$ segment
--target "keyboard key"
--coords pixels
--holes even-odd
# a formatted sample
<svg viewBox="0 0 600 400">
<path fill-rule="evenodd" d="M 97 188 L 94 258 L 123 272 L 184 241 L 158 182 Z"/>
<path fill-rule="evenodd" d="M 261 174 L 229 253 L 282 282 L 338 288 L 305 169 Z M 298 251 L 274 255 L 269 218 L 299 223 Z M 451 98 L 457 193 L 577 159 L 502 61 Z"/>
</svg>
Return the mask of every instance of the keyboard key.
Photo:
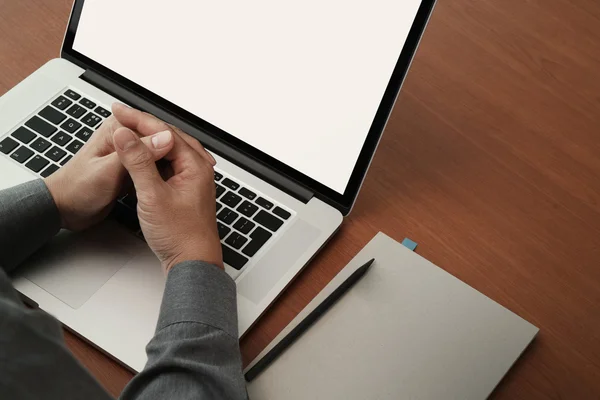
<svg viewBox="0 0 600 400">
<path fill-rule="evenodd" d="M 68 97 L 74 100 L 77 100 L 82 96 L 72 90 L 68 90 L 63 94 Z"/>
<path fill-rule="evenodd" d="M 76 119 L 78 119 L 82 116 L 87 112 L 86 108 L 83 107 L 77 104 L 74 104 L 73 106 L 66 111 L 66 113 L 70 115 Z"/>
<path fill-rule="evenodd" d="M 250 217 L 255 214 L 258 209 L 258 206 L 248 201 L 244 201 L 237 209 L 240 213 L 248 217 Z"/>
<path fill-rule="evenodd" d="M 243 217 L 241 217 L 233 226 L 235 229 L 242 233 L 247 235 L 256 225 L 252 222 Z"/>
<path fill-rule="evenodd" d="M 28 168 L 35 172 L 39 172 L 49 164 L 49 161 L 39 155 L 35 155 L 26 165 Z"/>
<path fill-rule="evenodd" d="M 235 249 L 238 250 L 249 240 L 236 232 L 234 232 L 229 235 L 225 241 L 225 243 L 229 245 Z"/>
<path fill-rule="evenodd" d="M 92 128 L 96 127 L 102 120 L 100 117 L 95 114 L 91 112 L 90 112 L 80 120 L 86 125 Z"/>
<path fill-rule="evenodd" d="M 72 103 L 72 101 L 68 99 L 63 96 L 59 96 L 58 98 L 54 100 L 51 104 L 57 108 L 61 110 L 64 110 L 69 107 Z"/>
<path fill-rule="evenodd" d="M 252 219 L 256 222 L 272 231 L 276 231 L 283 225 L 283 221 L 279 219 L 271 214 L 263 210 L 262 210 Z"/>
<path fill-rule="evenodd" d="M 50 141 L 47 140 L 43 138 L 38 138 L 29 146 L 38 152 L 42 153 L 48 149 L 51 145 Z"/>
<path fill-rule="evenodd" d="M 231 231 L 231 230 L 232 229 L 218 221 L 217 222 L 218 233 L 221 240 L 225 238 Z"/>
<path fill-rule="evenodd" d="M 222 204 L 221 204 L 217 202 L 216 205 L 216 211 L 218 211 L 223 207 Z"/>
<path fill-rule="evenodd" d="M 74 154 L 76 154 L 83 146 L 85 144 L 77 140 L 75 140 L 69 144 L 66 148 L 69 151 Z"/>
<path fill-rule="evenodd" d="M 273 207 L 273 203 L 261 197 L 259 197 L 256 201 L 257 204 L 266 209 L 269 210 Z"/>
<path fill-rule="evenodd" d="M 54 108 L 50 106 L 47 106 L 37 114 L 48 120 L 56 125 L 60 124 L 63 121 L 67 118 L 64 114 Z"/>
<path fill-rule="evenodd" d="M 257 195 L 253 192 L 249 190 L 246 188 L 242 187 L 239 191 L 238 193 L 243 196 L 250 200 L 254 200 L 255 199 Z"/>
<path fill-rule="evenodd" d="M 50 164 L 41 174 L 41 176 L 45 178 L 51 175 L 59 169 L 59 167 L 53 164 Z"/>
<path fill-rule="evenodd" d="M 60 161 L 66 154 L 66 152 L 56 146 L 53 146 L 46 154 L 45 152 L 45 156 L 56 162 Z"/>
<path fill-rule="evenodd" d="M 228 225 L 230 225 L 237 219 L 238 215 L 237 213 L 233 211 L 226 207 L 217 215 L 217 219 L 227 224 Z"/>
<path fill-rule="evenodd" d="M 234 191 L 236 191 L 240 186 L 239 184 L 233 181 L 228 178 L 225 178 L 221 183 L 228 188 L 229 188 Z"/>
<path fill-rule="evenodd" d="M 221 202 L 226 205 L 232 208 L 234 208 L 239 204 L 242 199 L 240 196 L 230 191 L 229 190 L 220 200 Z"/>
<path fill-rule="evenodd" d="M 18 142 L 9 137 L 7 137 L 1 142 L 0 143 L 0 151 L 5 154 L 8 154 L 18 146 Z"/>
<path fill-rule="evenodd" d="M 90 109 L 94 108 L 96 105 L 95 103 L 90 100 L 86 98 L 84 98 L 80 100 L 80 103 L 86 107 Z"/>
<path fill-rule="evenodd" d="M 72 156 L 70 156 L 66 157 L 63 161 L 61 161 L 60 165 L 63 166 L 72 159 Z"/>
<path fill-rule="evenodd" d="M 216 198 L 218 198 L 227 190 L 224 187 L 218 184 L 216 184 Z"/>
<path fill-rule="evenodd" d="M 14 151 L 10 157 L 19 162 L 19 163 L 23 163 L 33 156 L 34 152 L 26 147 L 25 146 L 20 146 L 15 152 Z"/>
<path fill-rule="evenodd" d="M 248 262 L 248 259 L 227 246 L 222 246 L 223 257 L 223 261 L 227 264 L 234 268 L 234 269 L 239 270 Z"/>
<path fill-rule="evenodd" d="M 99 106 L 94 110 L 94 111 L 101 116 L 105 118 L 107 118 L 111 116 L 111 112 Z"/>
<path fill-rule="evenodd" d="M 75 136 L 85 142 L 87 142 L 93 133 L 94 131 L 87 127 L 82 127 Z"/>
<path fill-rule="evenodd" d="M 223 175 L 218 172 L 215 171 L 214 174 L 214 180 L 216 181 L 220 181 L 223 177 Z"/>
<path fill-rule="evenodd" d="M 291 216 L 291 213 L 279 207 L 275 207 L 275 208 L 273 211 L 274 214 L 286 220 Z"/>
<path fill-rule="evenodd" d="M 19 127 L 16 131 L 12 133 L 12 136 L 24 143 L 28 143 L 32 141 L 37 135 L 26 128 L 24 127 Z"/>
<path fill-rule="evenodd" d="M 264 245 L 272 236 L 272 234 L 266 230 L 260 227 L 257 227 L 250 236 L 251 240 L 242 251 L 242 253 L 252 258 Z"/>
<path fill-rule="evenodd" d="M 63 132 L 59 132 L 51 138 L 51 141 L 61 146 L 64 146 L 72 140 L 73 138 L 69 135 Z"/>
<path fill-rule="evenodd" d="M 26 126 L 45 137 L 48 137 L 57 131 L 58 129 L 54 126 L 43 120 L 37 116 L 33 116 L 30 120 L 25 123 Z"/>
<path fill-rule="evenodd" d="M 82 126 L 81 124 L 73 119 L 68 119 L 67 121 L 63 123 L 60 127 L 69 133 L 73 134 L 74 133 Z"/>
</svg>

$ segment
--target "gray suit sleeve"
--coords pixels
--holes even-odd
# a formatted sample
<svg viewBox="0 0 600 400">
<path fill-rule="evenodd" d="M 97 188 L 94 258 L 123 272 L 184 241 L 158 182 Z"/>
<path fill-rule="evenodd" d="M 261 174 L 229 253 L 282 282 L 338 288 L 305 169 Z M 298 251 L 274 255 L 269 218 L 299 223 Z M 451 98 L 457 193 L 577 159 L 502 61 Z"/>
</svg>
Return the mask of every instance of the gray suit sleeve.
<svg viewBox="0 0 600 400">
<path fill-rule="evenodd" d="M 197 261 L 189 261 L 177 265 L 169 272 L 155 336 L 147 346 L 148 361 L 143 371 L 132 380 L 122 394 L 121 399 L 247 399 L 247 396 L 238 339 L 236 293 L 235 283 L 224 271 L 213 265 Z"/>
<path fill-rule="evenodd" d="M 69 399 L 108 400 L 112 398 L 74 357 L 64 343 L 60 323 L 40 309 L 27 309 L 21 302 L 8 277 L 4 271 L 0 270 L 0 399 L 46 399 L 50 400 Z"/>
<path fill-rule="evenodd" d="M 60 230 L 60 216 L 53 199 L 45 184 L 42 180 L 35 180 L 0 192 L 0 267 L 7 272 L 11 271 L 18 265 L 42 246 Z"/>
<path fill-rule="evenodd" d="M 59 213 L 49 192 L 43 181 L 37 180 L 0 192 L 0 328 L 0 397 L 8 399 L 42 398 L 46 399 L 83 398 L 90 400 L 107 400 L 111 398 L 87 371 L 74 358 L 64 343 L 60 323 L 40 309 L 28 309 L 23 305 L 6 272 L 13 269 L 45 243 L 59 230 L 60 222 Z"/>
<path fill-rule="evenodd" d="M 147 346 L 148 362 L 144 370 L 133 379 L 123 392 L 121 399 L 247 399 L 238 340 L 235 283 L 226 273 L 213 265 L 192 260 L 175 266 L 168 276 L 155 335 Z M 0 269 L 0 392 L 8 398 L 44 398 L 48 399 L 79 398 L 104 400 L 111 398 L 69 352 L 64 343 L 59 322 L 40 310 L 29 310 L 24 307 L 5 272 Z M 43 181 L 39 180 L 0 192 L 0 267 L 9 272 L 44 244 L 59 230 L 60 218 L 52 198 Z"/>
</svg>

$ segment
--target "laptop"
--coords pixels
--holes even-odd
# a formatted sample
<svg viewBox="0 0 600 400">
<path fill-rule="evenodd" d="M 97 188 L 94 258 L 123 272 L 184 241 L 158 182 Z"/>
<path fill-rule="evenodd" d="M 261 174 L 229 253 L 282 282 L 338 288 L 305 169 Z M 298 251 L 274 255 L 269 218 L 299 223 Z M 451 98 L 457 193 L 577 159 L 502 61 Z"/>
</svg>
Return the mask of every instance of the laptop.
<svg viewBox="0 0 600 400">
<path fill-rule="evenodd" d="M 350 213 L 434 4 L 434 0 L 350 2 L 311 0 L 295 4 L 270 1 L 251 2 L 75 0 L 59 58 L 50 61 L 0 98 L 0 189 L 48 176 L 67 164 L 109 116 L 112 102 L 121 102 L 153 114 L 199 139 L 216 159 L 217 216 L 226 272 L 237 282 L 239 334 L 243 335 L 340 227 L 344 217 Z M 19 291 L 85 339 L 135 371 L 141 370 L 146 362 L 145 345 L 153 336 L 165 281 L 159 264 L 139 233 L 135 212 L 135 196 L 120 198 L 113 216 L 94 228 L 78 234 L 62 231 L 18 270 L 12 281 Z"/>
</svg>

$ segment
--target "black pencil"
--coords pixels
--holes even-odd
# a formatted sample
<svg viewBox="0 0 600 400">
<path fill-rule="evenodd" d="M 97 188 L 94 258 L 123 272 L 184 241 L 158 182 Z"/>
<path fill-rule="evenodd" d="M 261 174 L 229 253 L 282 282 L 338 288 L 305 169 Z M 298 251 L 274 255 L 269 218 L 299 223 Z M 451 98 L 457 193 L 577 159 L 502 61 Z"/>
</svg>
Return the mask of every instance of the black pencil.
<svg viewBox="0 0 600 400">
<path fill-rule="evenodd" d="M 301 322 L 286 336 L 276 345 L 253 367 L 245 374 L 245 379 L 249 382 L 255 378 L 304 332 L 323 315 L 324 315 L 331 306 L 338 300 L 364 275 L 375 260 L 371 259 L 353 273 Z"/>
</svg>

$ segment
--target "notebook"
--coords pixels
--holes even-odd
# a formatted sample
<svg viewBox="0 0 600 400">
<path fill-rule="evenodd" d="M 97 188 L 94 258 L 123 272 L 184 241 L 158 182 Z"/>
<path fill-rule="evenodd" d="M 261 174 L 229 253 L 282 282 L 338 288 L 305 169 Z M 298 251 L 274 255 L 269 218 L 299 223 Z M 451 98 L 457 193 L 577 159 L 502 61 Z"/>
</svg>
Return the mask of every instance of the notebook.
<svg viewBox="0 0 600 400">
<path fill-rule="evenodd" d="M 248 367 L 245 372 L 249 370 L 354 271 L 373 257 L 375 261 L 365 276 L 304 334 L 248 385 L 249 397 L 254 400 L 265 399 L 415 399 L 484 399 L 489 395 L 537 334 L 536 327 L 382 233 L 378 233 L 370 242 L 314 299 Z"/>
</svg>

